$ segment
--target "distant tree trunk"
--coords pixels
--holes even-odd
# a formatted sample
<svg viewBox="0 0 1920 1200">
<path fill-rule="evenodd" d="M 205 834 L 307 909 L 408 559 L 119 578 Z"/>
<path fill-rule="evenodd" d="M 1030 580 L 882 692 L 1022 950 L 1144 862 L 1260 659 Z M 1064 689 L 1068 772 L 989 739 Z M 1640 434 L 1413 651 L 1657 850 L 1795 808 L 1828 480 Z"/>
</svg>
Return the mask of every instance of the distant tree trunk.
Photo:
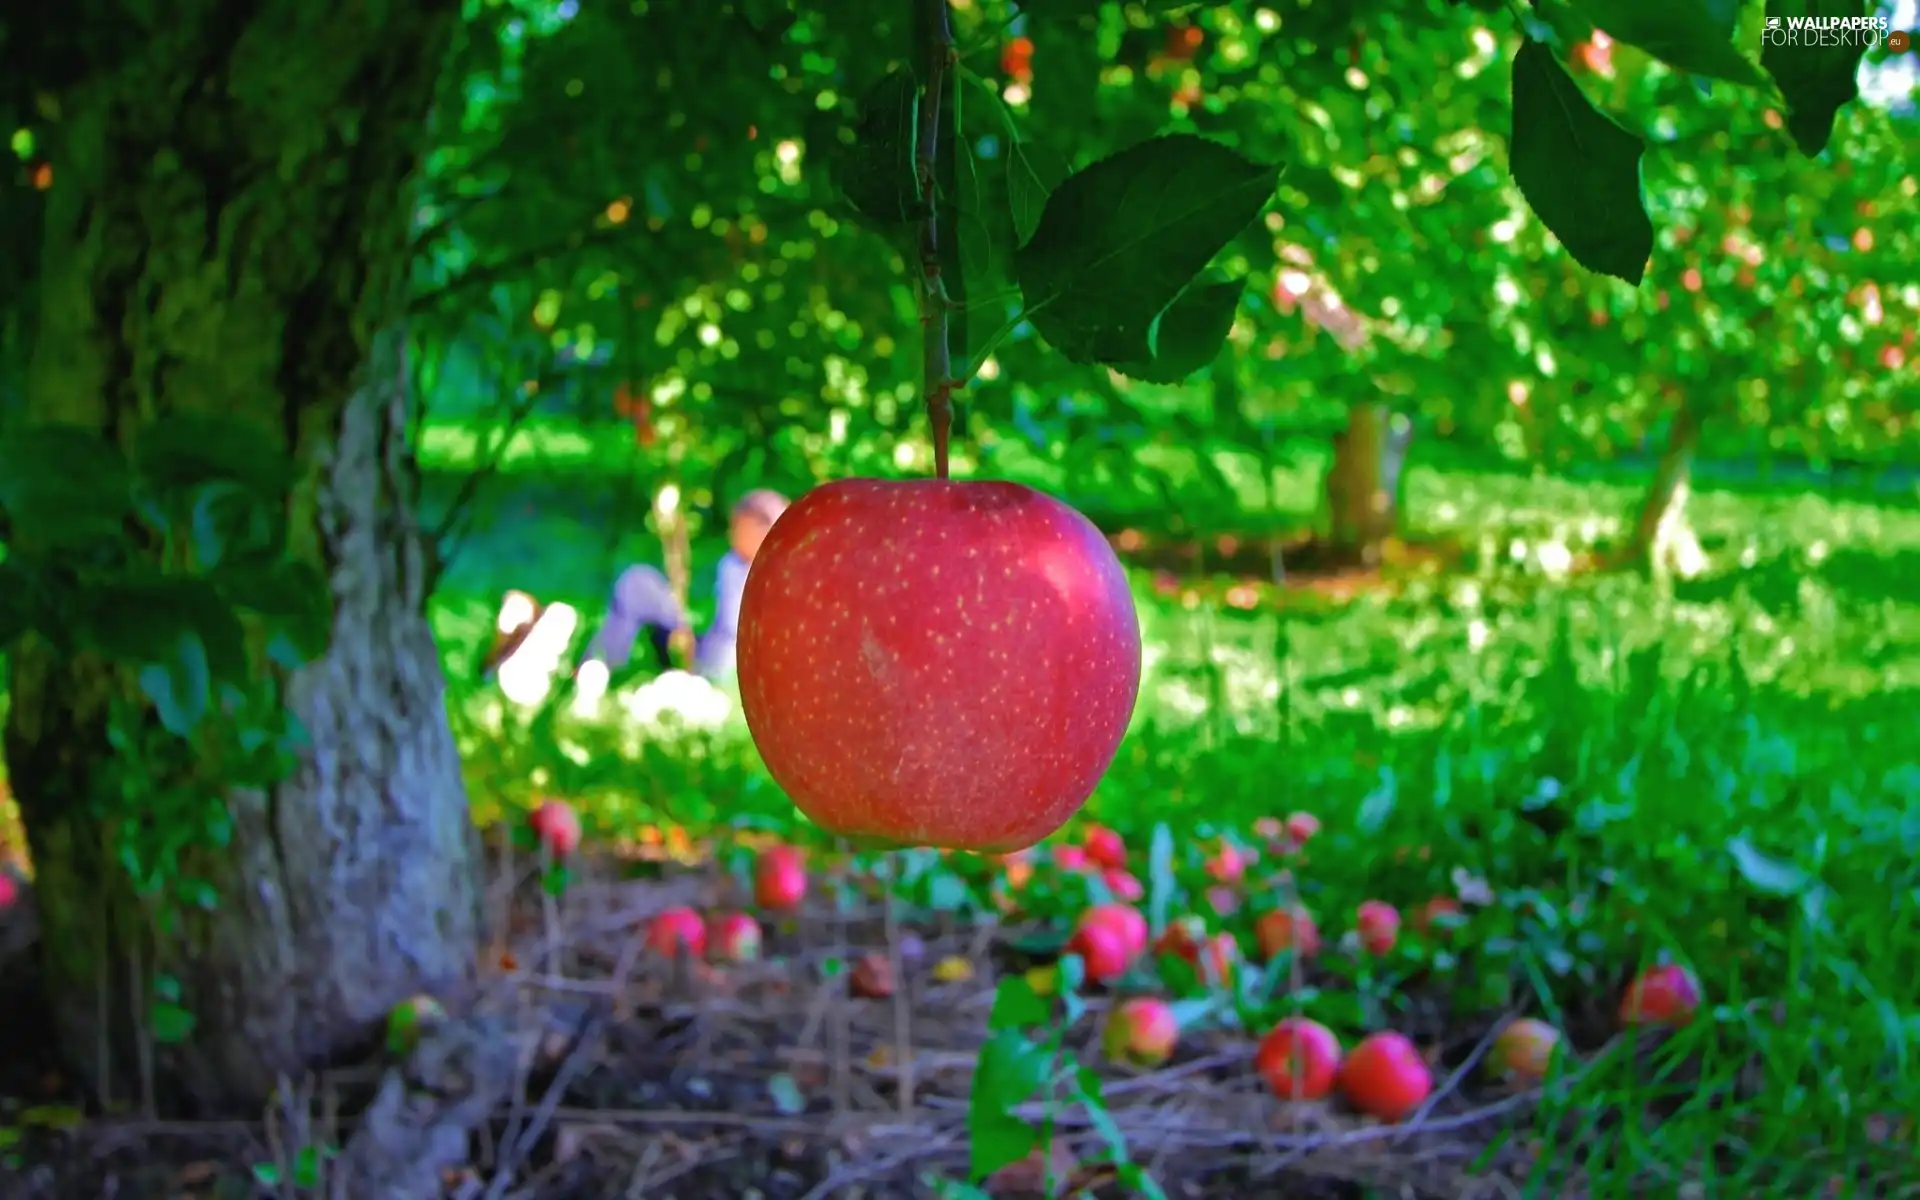
<svg viewBox="0 0 1920 1200">
<path fill-rule="evenodd" d="M 106 737 L 106 701 L 125 684 L 93 657 L 61 658 L 37 642 L 15 654 L 4 752 L 36 867 L 44 978 L 67 1053 L 84 1078 L 123 1100 L 137 1094 L 141 1009 L 129 992 L 160 972 L 176 978 L 197 1026 L 184 1044 L 159 1048 L 159 1094 L 194 1109 L 256 1112 L 280 1076 L 373 1044 L 386 1012 L 412 994 L 459 991 L 478 965 L 477 846 L 444 705 L 444 677 L 424 613 L 425 573 L 412 516 L 402 314 L 413 189 L 431 107 L 460 11 L 452 0 L 315 6 L 292 0 L 240 5 L 184 0 L 152 19 L 99 30 L 113 57 L 62 96 L 27 415 L 88 425 L 126 445 L 142 422 L 179 410 L 221 414 L 277 436 L 301 466 L 286 507 L 292 550 L 329 574 L 335 611 L 330 652 L 285 681 L 285 695 L 312 743 L 292 777 L 269 793 L 230 788 L 231 843 L 206 857 L 218 904 L 159 943 L 118 862 L 96 802 L 100 766 L 116 754 Z"/>
<path fill-rule="evenodd" d="M 1383 543 L 1398 531 L 1402 477 L 1413 434 L 1411 422 L 1395 415 L 1390 404 L 1376 401 L 1352 406 L 1346 428 L 1334 438 L 1334 459 L 1325 482 L 1331 548 L 1370 564 L 1378 561 Z"/>
<path fill-rule="evenodd" d="M 1675 415 L 1653 478 L 1636 514 L 1632 537 L 1625 556 L 1629 563 L 1645 566 L 1659 565 L 1655 559 L 1674 558 L 1683 574 L 1693 574 L 1687 563 L 1699 557 L 1698 546 L 1687 518 L 1686 506 L 1690 491 L 1690 473 L 1702 431 L 1699 413 L 1691 402 L 1682 402 Z"/>
</svg>

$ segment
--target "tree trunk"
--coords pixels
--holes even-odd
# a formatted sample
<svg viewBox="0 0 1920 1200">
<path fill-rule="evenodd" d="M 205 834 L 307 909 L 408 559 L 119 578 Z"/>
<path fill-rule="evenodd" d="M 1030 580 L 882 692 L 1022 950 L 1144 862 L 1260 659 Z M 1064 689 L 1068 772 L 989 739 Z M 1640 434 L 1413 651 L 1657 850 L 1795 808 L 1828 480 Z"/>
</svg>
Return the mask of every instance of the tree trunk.
<svg viewBox="0 0 1920 1200">
<path fill-rule="evenodd" d="M 1327 476 L 1325 487 L 1329 513 L 1330 545 L 1339 552 L 1356 555 L 1362 563 L 1377 563 L 1383 543 L 1398 530 L 1401 480 L 1413 433 L 1411 422 L 1395 416 L 1389 404 L 1377 401 L 1359 404 L 1350 409 L 1348 425 L 1334 440 L 1334 459 Z"/>
<path fill-rule="evenodd" d="M 16 652 L 4 751 L 37 871 L 45 982 L 66 1050 L 88 1084 L 125 1101 L 143 1081 L 192 1110 L 258 1111 L 278 1079 L 370 1045 L 390 1008 L 413 994 L 459 992 L 478 964 L 477 849 L 444 705 L 442 667 L 424 615 L 424 568 L 414 529 L 401 316 L 413 190 L 429 113 L 459 14 L 451 0 L 317 6 L 286 0 L 240 5 L 191 0 L 113 44 L 114 60 L 63 96 L 42 268 L 39 330 L 27 395 L 28 417 L 92 425 L 124 446 L 142 423 L 175 411 L 217 414 L 274 434 L 300 465 L 286 507 L 292 551 L 327 572 L 335 609 L 329 653 L 284 680 L 283 694 L 310 742 L 292 776 L 274 789 L 225 788 L 233 829 L 225 847 L 188 846 L 218 901 L 160 939 L 114 854 L 98 791 L 113 758 L 105 710 L 125 679 L 89 656 L 63 659 L 38 642 Z M 170 975 L 196 1024 L 182 1043 L 142 1050 L 147 985 Z"/>
<path fill-rule="evenodd" d="M 1655 474 L 1639 507 L 1626 557 L 1631 564 L 1650 567 L 1670 567 L 1684 576 L 1695 575 L 1705 559 L 1687 518 L 1686 508 L 1690 490 L 1690 473 L 1701 433 L 1700 416 L 1691 402 L 1683 402 L 1675 413 L 1666 444 L 1657 463 Z"/>
</svg>

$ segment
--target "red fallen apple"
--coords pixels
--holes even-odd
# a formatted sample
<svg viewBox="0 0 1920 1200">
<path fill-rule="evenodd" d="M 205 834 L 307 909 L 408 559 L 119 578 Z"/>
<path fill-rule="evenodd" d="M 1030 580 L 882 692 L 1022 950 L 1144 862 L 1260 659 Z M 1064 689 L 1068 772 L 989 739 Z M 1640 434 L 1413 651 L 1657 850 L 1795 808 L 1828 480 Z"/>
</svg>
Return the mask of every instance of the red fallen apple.
<svg viewBox="0 0 1920 1200">
<path fill-rule="evenodd" d="M 18 900 L 20 892 L 19 884 L 4 867 L 0 867 L 0 912 L 12 907 Z"/>
<path fill-rule="evenodd" d="M 1232 985 L 1241 959 L 1239 943 L 1232 934 L 1223 931 L 1207 939 L 1199 948 L 1194 961 L 1202 980 L 1211 986 L 1224 987 Z"/>
<path fill-rule="evenodd" d="M 1058 500 L 1013 482 L 849 479 L 826 484 L 799 498 L 769 530 L 744 587 L 740 621 L 738 677 L 744 715 L 768 771 L 802 812 L 831 833 L 888 843 L 1000 852 L 1031 846 L 1058 829 L 1081 808 L 1114 758 L 1138 699 L 1142 660 L 1140 628 L 1127 578 L 1111 546 L 1089 520 Z"/>
<path fill-rule="evenodd" d="M 1369 900 L 1362 903 L 1357 910 L 1356 928 L 1362 945 L 1369 953 L 1380 957 L 1390 953 L 1397 941 L 1401 922 L 1399 914 L 1393 906 L 1377 900 Z"/>
<path fill-rule="evenodd" d="M 1083 960 L 1086 977 L 1091 981 L 1103 983 L 1118 978 L 1125 973 L 1133 958 L 1128 941 L 1129 934 L 1118 925 L 1106 920 L 1079 926 L 1065 948 L 1067 953 L 1077 955 Z"/>
<path fill-rule="evenodd" d="M 1197 965 L 1200 948 L 1208 938 L 1206 922 L 1200 916 L 1189 914 L 1170 921 L 1154 945 L 1154 953 L 1159 956 L 1172 956 Z"/>
<path fill-rule="evenodd" d="M 1068 873 L 1076 873 L 1088 870 L 1091 860 L 1083 847 L 1067 844 L 1054 847 L 1051 856 L 1054 866 L 1060 871 Z"/>
<path fill-rule="evenodd" d="M 1447 937 L 1464 922 L 1464 910 L 1458 901 L 1450 897 L 1440 896 L 1430 900 L 1416 911 L 1413 920 L 1417 932 L 1424 936 Z"/>
<path fill-rule="evenodd" d="M 752 962 L 760 957 L 762 945 L 762 932 L 758 922 L 750 915 L 743 913 L 732 913 L 715 918 L 708 933 L 708 943 L 717 959 L 723 962 L 736 963 Z"/>
<path fill-rule="evenodd" d="M 1123 903 L 1110 903 L 1090 907 L 1081 917 L 1079 926 L 1084 927 L 1091 924 L 1106 924 L 1120 934 L 1130 958 L 1145 952 L 1149 938 L 1149 927 L 1145 917 L 1135 908 Z"/>
<path fill-rule="evenodd" d="M 1493 1043 L 1490 1059 L 1497 1072 L 1510 1080 L 1530 1084 L 1539 1082 L 1547 1075 L 1552 1058 L 1563 1041 L 1560 1032 L 1553 1026 L 1534 1018 L 1516 1018 L 1503 1027 Z"/>
<path fill-rule="evenodd" d="M 891 962 L 885 954 L 869 953 L 861 956 L 854 964 L 849 975 L 849 987 L 855 997 L 865 999 L 882 999 L 892 997 L 896 989 L 896 979 Z"/>
<path fill-rule="evenodd" d="M 778 912 L 792 910 L 800 906 L 807 889 L 807 878 L 803 856 L 798 848 L 784 845 L 769 848 L 758 855 L 755 862 L 754 877 L 755 903 L 763 909 Z"/>
<path fill-rule="evenodd" d="M 1178 1041 L 1178 1024 L 1172 1009 L 1165 1001 L 1155 997 L 1134 997 L 1123 1002 L 1114 1009 L 1107 1022 L 1103 1037 L 1103 1050 L 1110 1061 L 1145 1066 L 1157 1066 L 1169 1058 Z"/>
<path fill-rule="evenodd" d="M 1221 884 L 1231 885 L 1239 883 L 1244 876 L 1247 864 L 1247 856 L 1236 846 L 1226 843 L 1205 863 L 1206 873 Z"/>
<path fill-rule="evenodd" d="M 1691 971 L 1677 964 L 1662 964 L 1649 967 L 1630 983 L 1623 996 L 1619 1014 L 1620 1021 L 1627 1025 L 1662 1025 L 1683 1026 L 1691 1022 L 1701 1001 L 1700 984 Z"/>
<path fill-rule="evenodd" d="M 1300 811 L 1290 814 L 1286 821 L 1286 829 L 1296 847 L 1302 846 L 1321 831 L 1322 826 L 1318 818 L 1309 812 Z"/>
<path fill-rule="evenodd" d="M 1340 1068 L 1339 1083 L 1342 1092 L 1357 1110 L 1388 1123 L 1401 1121 L 1418 1108 L 1432 1092 L 1433 1082 L 1431 1071 L 1413 1043 L 1402 1034 L 1390 1031 L 1372 1034 L 1361 1041 L 1346 1057 Z"/>
<path fill-rule="evenodd" d="M 707 929 L 699 914 L 687 907 L 676 907 L 664 910 L 656 915 L 649 927 L 647 938 L 647 946 L 657 953 L 673 958 L 683 950 L 690 956 L 698 957 L 704 954 L 707 942 Z"/>
<path fill-rule="evenodd" d="M 565 856 L 575 852 L 581 841 L 581 827 L 578 816 L 568 803 L 558 800 L 547 800 L 537 807 L 529 817 L 529 826 L 544 847 L 556 856 Z"/>
<path fill-rule="evenodd" d="M 1337 1038 L 1329 1028 L 1309 1019 L 1296 1017 L 1281 1020 L 1259 1041 L 1255 1057 L 1256 1069 L 1276 1097 L 1288 1100 L 1317 1100 L 1325 1098 L 1334 1087 L 1341 1060 L 1341 1048 Z"/>
<path fill-rule="evenodd" d="M 1317 955 L 1322 945 L 1317 925 L 1310 913 L 1302 907 L 1291 910 L 1275 910 L 1262 915 L 1256 923 L 1255 932 L 1257 945 L 1263 960 L 1270 960 L 1284 952 L 1293 951 L 1303 959 Z"/>
<path fill-rule="evenodd" d="M 1116 900 L 1126 903 L 1135 903 L 1143 899 L 1145 895 L 1144 886 L 1136 876 L 1124 870 L 1110 868 L 1102 874 L 1103 881 Z"/>
<path fill-rule="evenodd" d="M 1128 852 L 1125 843 L 1118 832 L 1103 826 L 1091 826 L 1086 832 L 1082 840 L 1082 846 L 1087 858 L 1103 869 L 1121 870 L 1126 867 Z"/>
</svg>

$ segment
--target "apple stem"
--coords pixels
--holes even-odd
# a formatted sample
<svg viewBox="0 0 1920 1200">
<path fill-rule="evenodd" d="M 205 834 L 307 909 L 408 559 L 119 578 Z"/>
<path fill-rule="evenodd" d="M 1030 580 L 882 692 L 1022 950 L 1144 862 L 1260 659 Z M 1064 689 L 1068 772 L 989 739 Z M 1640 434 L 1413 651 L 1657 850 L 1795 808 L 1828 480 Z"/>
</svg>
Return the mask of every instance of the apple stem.
<svg viewBox="0 0 1920 1200">
<path fill-rule="evenodd" d="M 947 75 L 955 54 L 947 0 L 912 0 L 917 5 L 925 53 L 915 150 L 917 190 L 924 207 L 919 233 L 921 322 L 923 326 L 923 393 L 932 431 L 937 479 L 948 479 L 953 382 L 949 338 L 951 301 L 941 271 L 936 198 L 940 119 Z"/>
</svg>

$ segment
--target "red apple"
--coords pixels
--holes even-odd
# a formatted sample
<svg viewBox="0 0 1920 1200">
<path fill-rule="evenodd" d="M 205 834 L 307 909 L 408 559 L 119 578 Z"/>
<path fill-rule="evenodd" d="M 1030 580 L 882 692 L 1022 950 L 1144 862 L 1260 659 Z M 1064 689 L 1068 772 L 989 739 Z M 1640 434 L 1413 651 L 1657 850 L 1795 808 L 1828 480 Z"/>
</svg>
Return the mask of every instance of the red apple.
<svg viewBox="0 0 1920 1200">
<path fill-rule="evenodd" d="M 1133 959 L 1127 940 L 1128 934 L 1115 924 L 1104 922 L 1080 925 L 1066 947 L 1067 953 L 1080 956 L 1084 964 L 1086 977 L 1093 982 L 1108 982 L 1124 974 Z"/>
<path fill-rule="evenodd" d="M 769 530 L 744 587 L 740 620 L 738 680 L 748 727 L 769 772 L 803 813 L 832 833 L 893 843 L 1000 852 L 1031 846 L 1058 829 L 1081 808 L 1115 757 L 1138 697 L 1142 659 L 1140 628 L 1128 580 L 1112 548 L 1091 521 L 1056 499 L 1013 482 L 850 479 L 826 484 L 802 496 Z"/>
<path fill-rule="evenodd" d="M 0 913 L 12 907 L 18 901 L 20 893 L 20 885 L 5 867 L 0 867 Z"/>
<path fill-rule="evenodd" d="M 1321 831 L 1321 821 L 1309 812 L 1299 811 L 1291 814 L 1286 821 L 1287 832 L 1296 846 L 1302 846 Z"/>
<path fill-rule="evenodd" d="M 1053 848 L 1051 855 L 1054 866 L 1062 872 L 1077 873 L 1087 870 L 1090 864 L 1089 857 L 1084 849 L 1078 845 L 1064 844 Z"/>
<path fill-rule="evenodd" d="M 1683 1026 L 1691 1022 L 1701 1001 L 1700 984 L 1691 971 L 1677 963 L 1650 966 L 1630 983 L 1623 996 L 1619 1014 L 1620 1021 L 1627 1025 L 1662 1025 Z"/>
<path fill-rule="evenodd" d="M 1107 1022 L 1103 1037 L 1103 1048 L 1110 1061 L 1154 1067 L 1166 1061 L 1177 1044 L 1179 1029 L 1172 1009 L 1165 1001 L 1155 997 L 1134 997 L 1123 1002 L 1114 1009 Z"/>
<path fill-rule="evenodd" d="M 1491 1061 L 1498 1072 L 1506 1078 L 1523 1083 L 1536 1083 L 1545 1077 L 1562 1040 L 1560 1032 L 1553 1026 L 1534 1018 L 1516 1018 L 1503 1027 L 1496 1037 L 1491 1050 Z"/>
<path fill-rule="evenodd" d="M 1413 1043 L 1403 1035 L 1395 1032 L 1379 1032 L 1364 1038 L 1346 1057 L 1340 1068 L 1339 1085 L 1347 1100 L 1359 1111 L 1389 1123 L 1401 1121 L 1419 1107 L 1432 1092 L 1433 1082 L 1431 1071 Z"/>
<path fill-rule="evenodd" d="M 1191 62 L 1204 42 L 1205 34 L 1200 28 L 1189 25 L 1169 25 L 1166 31 L 1164 46 L 1165 57 L 1176 62 Z"/>
<path fill-rule="evenodd" d="M 542 845 L 556 856 L 565 856 L 575 852 L 581 841 L 581 827 L 578 816 L 567 802 L 549 799 L 536 808 L 530 816 L 529 825 Z"/>
<path fill-rule="evenodd" d="M 1145 897 L 1145 887 L 1136 876 L 1124 870 L 1108 868 L 1102 875 L 1103 881 L 1116 900 L 1127 903 L 1136 903 Z"/>
<path fill-rule="evenodd" d="M 1205 921 L 1197 915 L 1188 915 L 1171 920 L 1154 945 L 1155 955 L 1177 957 L 1187 962 L 1197 964 L 1200 948 L 1206 941 L 1208 935 Z"/>
<path fill-rule="evenodd" d="M 1333 1088 L 1341 1061 L 1341 1048 L 1337 1038 L 1327 1027 L 1309 1019 L 1296 1017 L 1281 1020 L 1259 1042 L 1255 1057 L 1256 1069 L 1276 1097 L 1288 1100 L 1317 1100 L 1325 1098 Z"/>
<path fill-rule="evenodd" d="M 683 950 L 690 956 L 698 957 L 704 954 L 707 942 L 707 929 L 699 914 L 687 907 L 673 907 L 658 913 L 650 925 L 647 937 L 647 946 L 657 953 L 673 958 Z"/>
<path fill-rule="evenodd" d="M 1127 863 L 1128 852 L 1124 841 L 1116 831 L 1103 826 L 1092 826 L 1086 832 L 1082 840 L 1082 844 L 1086 857 L 1102 869 L 1123 870 Z"/>
<path fill-rule="evenodd" d="M 1092 924 L 1106 924 L 1119 934 L 1130 958 L 1145 952 L 1149 938 L 1149 929 L 1146 919 L 1137 909 L 1121 902 L 1092 906 L 1081 917 L 1079 927 L 1083 928 Z"/>
<path fill-rule="evenodd" d="M 1357 910 L 1356 928 L 1362 945 L 1369 953 L 1380 957 L 1390 953 L 1397 941 L 1401 922 L 1400 915 L 1393 906 L 1377 900 L 1369 900 L 1362 903 Z"/>
<path fill-rule="evenodd" d="M 1230 843 L 1226 843 L 1204 864 L 1207 874 L 1220 883 L 1230 885 L 1239 883 L 1244 876 L 1248 857 L 1238 848 Z"/>
<path fill-rule="evenodd" d="M 1312 915 L 1303 908 L 1290 910 L 1276 910 L 1262 915 L 1256 923 L 1255 934 L 1258 948 L 1263 960 L 1269 960 L 1284 952 L 1293 951 L 1303 958 L 1312 957 L 1319 952 L 1321 944 L 1319 931 Z"/>
<path fill-rule="evenodd" d="M 1223 931 L 1208 938 L 1199 948 L 1194 961 L 1202 980 L 1210 986 L 1226 987 L 1232 985 L 1241 957 L 1239 944 L 1232 934 Z"/>
<path fill-rule="evenodd" d="M 717 959 L 724 962 L 736 963 L 753 962 L 761 956 L 762 932 L 758 922 L 750 915 L 743 913 L 732 913 L 715 918 L 708 933 L 708 943 Z"/>
<path fill-rule="evenodd" d="M 849 987 L 855 997 L 863 999 L 884 999 L 893 996 L 896 989 L 896 979 L 890 959 L 885 954 L 867 953 L 859 957 L 853 965 L 849 975 Z"/>
<path fill-rule="evenodd" d="M 756 857 L 754 871 L 754 892 L 756 904 L 763 909 L 777 912 L 790 911 L 799 907 L 807 891 L 807 877 L 803 855 L 798 848 L 784 845 L 768 848 Z"/>
</svg>

